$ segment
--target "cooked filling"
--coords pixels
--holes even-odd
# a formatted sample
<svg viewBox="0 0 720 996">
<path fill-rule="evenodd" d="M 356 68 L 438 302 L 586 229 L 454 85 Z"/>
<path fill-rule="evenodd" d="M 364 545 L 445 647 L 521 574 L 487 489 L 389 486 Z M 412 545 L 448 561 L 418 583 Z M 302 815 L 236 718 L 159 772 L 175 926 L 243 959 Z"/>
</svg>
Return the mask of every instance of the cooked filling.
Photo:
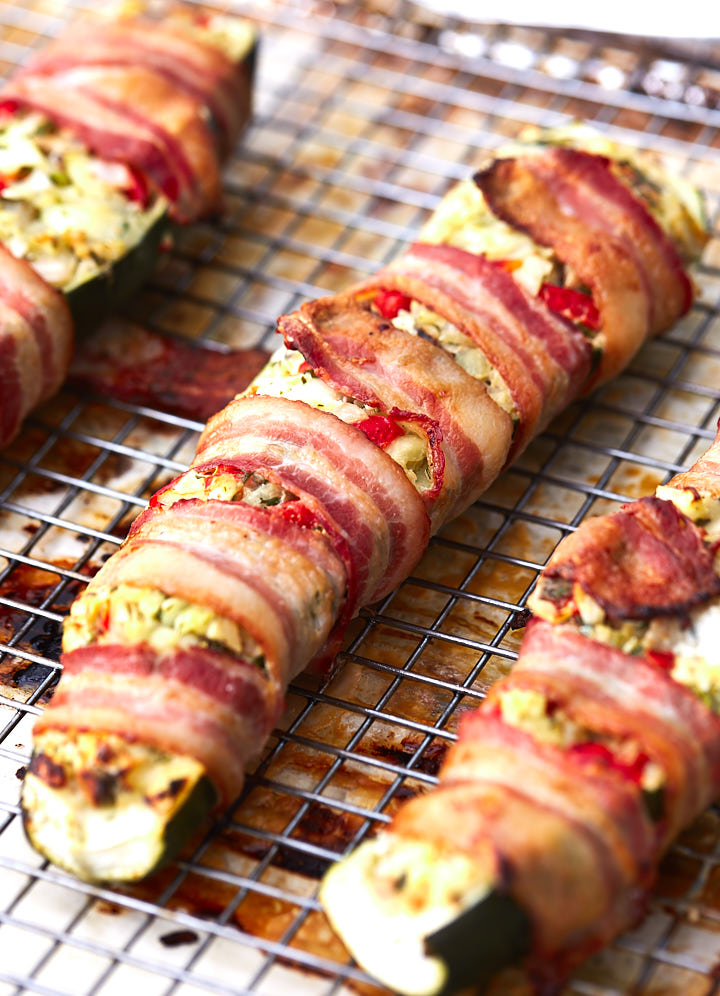
<svg viewBox="0 0 720 996">
<path fill-rule="evenodd" d="M 168 19 L 185 27 L 198 41 L 215 46 L 234 62 L 240 62 L 250 49 L 256 38 L 256 33 L 252 23 L 236 17 L 213 13 L 201 14 L 183 10 L 175 10 Z"/>
<path fill-rule="evenodd" d="M 238 501 L 257 507 L 271 507 L 296 499 L 295 495 L 277 483 L 268 480 L 258 473 L 246 472 L 220 466 L 205 470 L 188 470 L 155 496 L 153 500 L 159 506 L 165 509 L 182 500 L 216 500 L 229 502 Z"/>
<path fill-rule="evenodd" d="M 122 584 L 109 588 L 87 589 L 74 603 L 64 625 L 63 648 L 66 653 L 83 646 L 115 644 L 128 645 L 144 643 L 159 652 L 196 647 L 205 647 L 238 656 L 262 668 L 265 660 L 261 647 L 243 627 L 209 608 L 176 596 L 168 595 L 154 588 Z"/>
<path fill-rule="evenodd" d="M 420 241 L 436 244 L 446 244 L 508 264 L 514 277 L 533 296 L 538 294 L 543 283 L 560 283 L 563 269 L 551 248 L 538 245 L 529 236 L 496 217 L 489 208 L 483 194 L 472 179 L 468 178 L 455 185 L 445 196 L 420 233 Z"/>
<path fill-rule="evenodd" d="M 720 500 L 712 495 L 703 495 L 693 488 L 686 488 L 682 489 L 664 485 L 656 488 L 656 496 L 661 499 L 672 501 L 679 510 L 705 531 L 707 542 L 712 543 L 720 539 Z"/>
<path fill-rule="evenodd" d="M 584 592 L 581 598 L 574 597 L 568 604 L 569 610 L 563 618 L 556 614 L 553 619 L 540 602 L 533 606 L 533 612 L 552 621 L 575 626 L 587 637 L 632 655 L 646 655 L 656 664 L 667 670 L 676 681 L 690 688 L 715 711 L 720 712 L 720 598 L 713 598 L 681 617 L 656 617 L 650 621 L 623 620 L 620 624 L 607 621 L 600 606 Z"/>
<path fill-rule="evenodd" d="M 692 690 L 715 712 L 720 712 L 720 599 L 716 598 L 692 611 L 683 618 L 655 618 L 648 627 L 643 641 L 644 647 L 659 665 L 667 668 L 674 679 Z"/>
<path fill-rule="evenodd" d="M 522 133 L 520 144 L 513 147 L 510 152 L 525 154 L 534 150 L 540 152 L 548 145 L 560 145 L 576 147 L 592 153 L 603 155 L 612 160 L 615 176 L 643 201 L 648 210 L 672 241 L 684 262 L 689 262 L 697 258 L 707 240 L 707 217 L 701 194 L 691 184 L 675 173 L 666 171 L 659 160 L 646 150 L 641 150 L 619 144 L 585 125 L 576 123 L 554 129 L 529 128 Z"/>
<path fill-rule="evenodd" d="M 662 768 L 650 760 L 633 739 L 615 737 L 592 730 L 577 722 L 567 712 L 551 703 L 543 693 L 534 689 L 512 688 L 502 692 L 499 697 L 502 718 L 508 724 L 527 733 L 540 742 L 559 747 L 582 759 L 620 771 L 626 777 L 639 785 L 644 792 L 655 794 L 665 783 L 665 774 Z"/>
<path fill-rule="evenodd" d="M 26 259 L 41 276 L 54 287 L 67 292 L 108 268 L 136 245 L 166 210 L 167 204 L 163 197 L 151 196 L 141 177 L 127 166 L 97 158 L 82 145 L 39 113 L 9 113 L 0 109 L 0 238 L 16 257 Z"/>
<path fill-rule="evenodd" d="M 600 317 L 588 290 L 579 280 L 570 267 L 559 260 L 551 248 L 539 245 L 527 234 L 515 228 L 494 215 L 474 180 L 470 178 L 454 186 L 443 199 L 420 234 L 421 241 L 452 246 L 480 255 L 502 266 L 531 296 L 540 296 L 551 310 L 558 312 L 574 322 L 590 338 L 595 338 L 600 328 Z"/>
<path fill-rule="evenodd" d="M 281 346 L 243 394 L 250 396 L 258 394 L 301 401 L 315 408 L 332 413 L 346 423 L 356 425 L 387 452 L 402 468 L 419 492 L 432 486 L 432 478 L 429 466 L 426 440 L 413 430 L 411 423 L 404 423 L 393 420 L 377 410 L 335 390 L 313 371 L 300 352 Z"/>
<path fill-rule="evenodd" d="M 414 300 L 409 303 L 409 309 L 400 309 L 396 317 L 391 319 L 394 326 L 413 335 L 429 338 L 447 351 L 466 372 L 486 385 L 490 397 L 514 419 L 518 419 L 518 411 L 507 384 L 473 340 L 460 331 L 451 322 Z"/>
</svg>

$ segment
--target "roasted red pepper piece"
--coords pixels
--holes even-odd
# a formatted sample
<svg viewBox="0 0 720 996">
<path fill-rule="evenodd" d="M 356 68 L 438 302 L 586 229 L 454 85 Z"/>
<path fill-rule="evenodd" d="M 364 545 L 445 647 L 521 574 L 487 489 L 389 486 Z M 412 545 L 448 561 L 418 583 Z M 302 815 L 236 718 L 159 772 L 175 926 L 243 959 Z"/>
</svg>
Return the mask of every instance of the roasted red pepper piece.
<svg viewBox="0 0 720 996">
<path fill-rule="evenodd" d="M 314 513 L 309 509 L 300 501 L 289 501 L 276 506 L 278 513 L 285 519 L 303 528 L 316 528 L 318 525 L 318 520 Z"/>
<path fill-rule="evenodd" d="M 589 741 L 573 745 L 569 749 L 569 753 L 582 761 L 593 762 L 608 767 L 616 769 L 633 782 L 639 783 L 649 758 L 647 754 L 640 751 L 632 762 L 623 762 L 605 745 L 598 742 Z"/>
<path fill-rule="evenodd" d="M 664 670 L 671 671 L 675 662 L 675 656 L 673 652 L 653 649 L 648 649 L 645 653 L 647 660 L 652 664 Z"/>
<path fill-rule="evenodd" d="M 148 185 L 144 175 L 139 171 L 131 167 L 127 167 L 128 182 L 124 189 L 125 194 L 130 201 L 138 203 L 143 210 L 149 205 L 150 195 Z"/>
<path fill-rule="evenodd" d="M 401 426 L 387 415 L 373 415 L 353 424 L 373 442 L 381 448 L 385 448 L 395 439 L 405 434 Z"/>
<path fill-rule="evenodd" d="M 598 330 L 602 327 L 600 313 L 589 295 L 574 289 L 546 283 L 540 287 L 539 296 L 550 309 L 577 323 L 581 324 L 593 330 Z"/>
<path fill-rule="evenodd" d="M 179 196 L 179 183 L 176 177 L 170 175 L 162 185 L 162 192 L 171 202 L 175 202 Z"/>
<path fill-rule="evenodd" d="M 392 319 L 396 317 L 401 310 L 410 310 L 411 298 L 404 294 L 398 290 L 388 289 L 379 289 L 373 302 L 382 316 L 387 319 Z"/>
<path fill-rule="evenodd" d="M 10 117 L 18 111 L 19 107 L 18 101 L 13 99 L 0 100 L 0 118 Z"/>
</svg>

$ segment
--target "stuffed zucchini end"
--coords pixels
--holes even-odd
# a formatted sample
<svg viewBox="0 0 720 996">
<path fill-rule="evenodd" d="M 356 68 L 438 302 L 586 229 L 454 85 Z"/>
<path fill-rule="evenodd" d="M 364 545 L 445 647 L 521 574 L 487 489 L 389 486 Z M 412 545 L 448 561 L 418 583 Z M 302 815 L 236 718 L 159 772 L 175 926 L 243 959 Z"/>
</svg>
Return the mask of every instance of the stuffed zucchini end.
<svg viewBox="0 0 720 996">
<path fill-rule="evenodd" d="M 23 787 L 21 804 L 25 831 L 32 845 L 52 863 L 89 882 L 136 882 L 172 860 L 217 804 L 217 794 L 202 764 L 192 758 L 172 754 L 104 732 L 48 730 L 38 735 Z"/>
<path fill-rule="evenodd" d="M 494 851 L 480 847 L 472 855 L 439 845 L 386 832 L 367 842 L 331 868 L 321 884 L 320 899 L 333 926 L 361 966 L 383 984 L 407 996 L 437 996 L 482 983 L 527 953 L 530 945 L 530 924 L 527 916 L 505 889 Z"/>
</svg>

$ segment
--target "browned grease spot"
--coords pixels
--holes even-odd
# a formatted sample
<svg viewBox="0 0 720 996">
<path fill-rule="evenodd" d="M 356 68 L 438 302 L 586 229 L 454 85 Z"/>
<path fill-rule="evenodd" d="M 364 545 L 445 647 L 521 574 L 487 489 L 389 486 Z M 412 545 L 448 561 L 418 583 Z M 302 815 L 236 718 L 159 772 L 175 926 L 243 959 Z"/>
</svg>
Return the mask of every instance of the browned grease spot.
<svg viewBox="0 0 720 996">
<path fill-rule="evenodd" d="M 660 865 L 657 890 L 659 894 L 669 898 L 678 899 L 684 898 L 696 880 L 702 864 L 699 860 L 672 850 L 664 859 Z"/>
<path fill-rule="evenodd" d="M 24 627 L 28 625 L 17 645 L 19 649 L 32 652 L 52 660 L 58 660 L 61 648 L 61 626 L 58 622 L 38 616 L 32 616 L 31 609 L 46 602 L 60 581 L 60 576 L 52 572 L 52 568 L 46 570 L 23 564 L 17 564 L 0 584 L 0 597 L 24 604 L 28 610 L 0 604 L 0 641 L 7 643 Z M 8 655 L 0 663 L 0 686 L 7 688 L 34 689 L 44 682 L 51 670 L 50 666 L 37 662 L 30 662 Z M 71 603 L 83 588 L 83 584 L 73 579 L 66 582 L 59 593 L 45 606 L 48 610 L 65 615 Z M 57 561 L 56 567 L 71 569 L 73 565 L 71 561 Z"/>
<path fill-rule="evenodd" d="M 160 936 L 159 940 L 162 945 L 166 947 L 172 948 L 187 944 L 191 944 L 196 942 L 200 939 L 194 931 L 187 929 L 170 932 Z"/>
</svg>

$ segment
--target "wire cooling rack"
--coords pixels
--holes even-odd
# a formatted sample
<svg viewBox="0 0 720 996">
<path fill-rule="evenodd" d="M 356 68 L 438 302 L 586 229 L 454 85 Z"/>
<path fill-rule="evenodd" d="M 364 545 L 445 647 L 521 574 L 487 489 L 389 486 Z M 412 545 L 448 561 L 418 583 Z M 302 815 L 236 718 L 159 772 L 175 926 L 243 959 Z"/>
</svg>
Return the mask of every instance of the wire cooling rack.
<svg viewBox="0 0 720 996">
<path fill-rule="evenodd" d="M 539 569 L 559 540 L 585 517 L 648 491 L 700 454 L 714 433 L 720 374 L 720 243 L 709 245 L 698 276 L 704 296 L 672 331 L 646 348 L 625 375 L 561 417 L 475 506 L 437 536 L 413 577 L 383 603 L 362 613 L 332 676 L 302 676 L 289 691 L 287 709 L 239 803 L 167 871 L 138 888 L 120 891 L 88 887 L 47 866 L 25 843 L 18 813 L 19 780 L 29 756 L 31 724 L 57 681 L 60 621 L 72 598 L 120 540 L 151 492 L 188 464 L 200 425 L 153 410 L 66 391 L 30 418 L 21 437 L 0 459 L 0 995 L 27 992 L 64 996 L 337 993 L 373 991 L 332 934 L 316 901 L 317 881 L 329 862 L 390 816 L 401 800 L 432 785 L 459 718 L 512 663 L 519 643 L 523 606 Z M 414 233 L 452 180 L 466 175 L 484 152 L 530 123 L 552 125 L 583 116 L 621 140 L 654 148 L 703 189 L 716 232 L 720 191 L 720 120 L 718 51 L 707 43 L 693 45 L 500 26 L 472 26 L 403 4 L 288 2 L 225 6 L 254 17 L 263 33 L 255 119 L 225 174 L 227 208 L 221 222 L 188 228 L 130 311 L 153 329 L 206 341 L 219 349 L 271 343 L 275 317 L 307 298 L 343 288 L 391 258 Z M 698 820 L 665 860 L 648 917 L 637 930 L 582 967 L 563 993 L 706 996 L 716 992 L 720 951 L 720 816 L 713 809 Z M 29 0 L 23 4 L 0 3 L 0 60 L 6 73 L 82 9 L 79 1 Z M 526 993 L 523 978 L 508 974 L 493 992 Z"/>
</svg>

